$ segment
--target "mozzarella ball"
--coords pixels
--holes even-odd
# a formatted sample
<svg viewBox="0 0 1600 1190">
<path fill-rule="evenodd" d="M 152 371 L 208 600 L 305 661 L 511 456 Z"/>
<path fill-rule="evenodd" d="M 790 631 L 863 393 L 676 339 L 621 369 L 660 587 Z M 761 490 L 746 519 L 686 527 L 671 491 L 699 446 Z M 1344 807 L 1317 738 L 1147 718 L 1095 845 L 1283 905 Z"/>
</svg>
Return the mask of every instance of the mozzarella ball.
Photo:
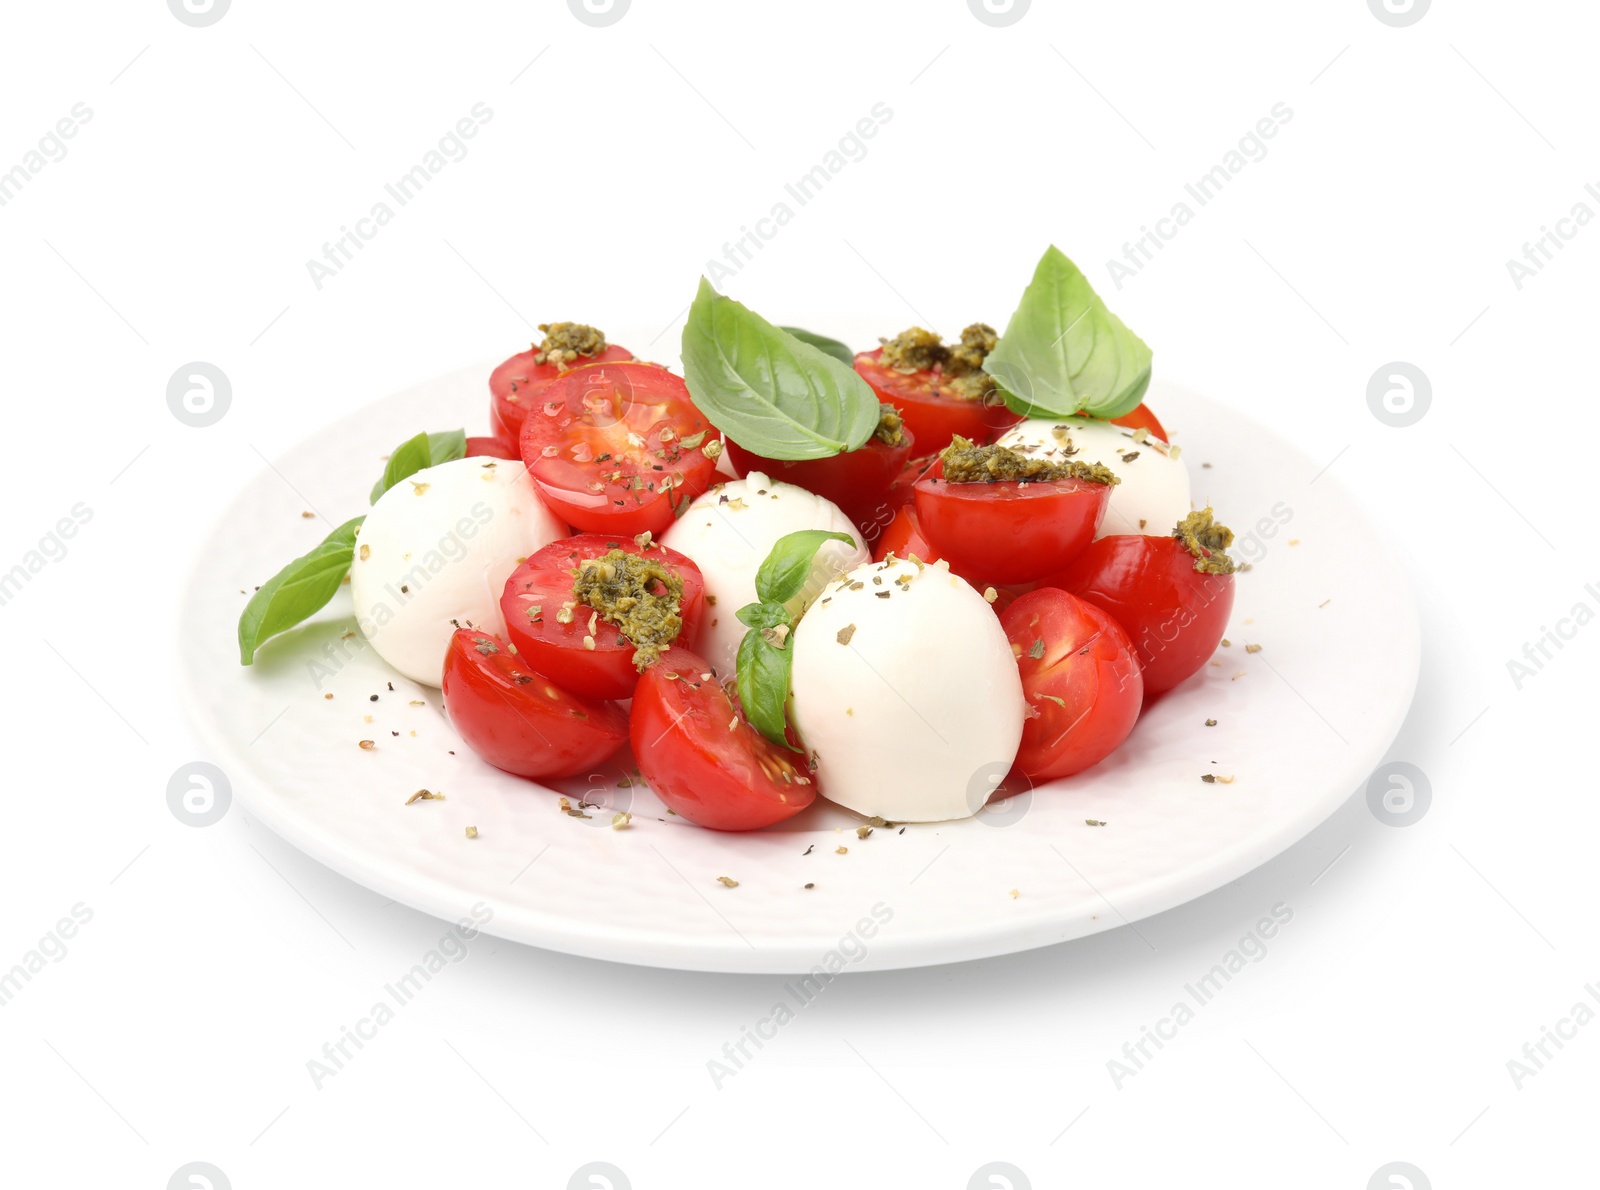
<svg viewBox="0 0 1600 1190">
<path fill-rule="evenodd" d="M 976 814 L 1013 763 L 1020 743 L 1026 710 L 1018 666 L 998 617 L 980 594 L 942 565 L 894 561 L 859 566 L 826 589 L 794 631 L 791 714 L 808 754 L 813 754 L 822 796 L 861 814 L 899 822 L 942 821 Z"/>
<path fill-rule="evenodd" d="M 1096 536 L 1137 534 L 1166 535 L 1191 511 L 1188 468 L 1181 458 L 1168 456 L 1166 445 L 1154 438 L 1135 443 L 1132 430 L 1108 422 L 1080 418 L 1030 419 L 1014 426 L 999 438 L 999 444 L 1033 457 L 1060 462 L 1069 459 L 1090 463 L 1102 463 L 1122 481 L 1112 488 L 1107 510 Z"/>
<path fill-rule="evenodd" d="M 567 535 L 567 528 L 542 503 L 522 463 L 470 457 L 423 469 L 389 489 L 372 508 L 358 532 L 351 574 L 352 597 L 359 628 L 384 660 L 408 678 L 435 687 L 441 683 L 446 652 L 457 623 L 504 636 L 505 629 L 499 602 L 506 580 L 521 561 L 543 545 Z"/>
<path fill-rule="evenodd" d="M 697 651 L 724 677 L 735 674 L 738 648 L 747 630 L 735 613 L 756 599 L 755 574 L 777 541 L 791 532 L 813 529 L 847 533 L 854 544 L 829 540 L 817 551 L 807 583 L 793 604 L 796 609 L 816 596 L 829 579 L 869 559 L 871 555 L 855 526 L 832 502 L 795 485 L 773 480 L 756 470 L 741 479 L 717 486 L 695 500 L 661 538 L 663 544 L 694 560 L 704 578 L 708 607 Z"/>
</svg>

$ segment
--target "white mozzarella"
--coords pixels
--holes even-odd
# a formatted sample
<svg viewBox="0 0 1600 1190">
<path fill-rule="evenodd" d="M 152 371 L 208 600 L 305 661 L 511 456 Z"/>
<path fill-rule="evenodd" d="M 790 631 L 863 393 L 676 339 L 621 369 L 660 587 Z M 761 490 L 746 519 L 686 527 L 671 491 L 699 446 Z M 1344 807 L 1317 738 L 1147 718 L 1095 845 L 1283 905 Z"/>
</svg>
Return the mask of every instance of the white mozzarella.
<svg viewBox="0 0 1600 1190">
<path fill-rule="evenodd" d="M 735 617 L 740 608 L 757 600 L 754 575 L 777 541 L 791 532 L 815 529 L 847 533 L 855 543 L 825 542 L 813 561 L 812 576 L 796 603 L 811 599 L 831 577 L 870 559 L 870 552 L 853 524 L 833 503 L 798 486 L 776 481 L 754 470 L 744 478 L 716 486 L 695 500 L 661 538 L 662 543 L 695 561 L 703 576 L 709 604 L 697 649 L 722 677 L 735 674 L 737 652 L 747 628 Z"/>
<path fill-rule="evenodd" d="M 567 536 L 567 528 L 544 506 L 523 466 L 517 462 L 470 457 L 423 469 L 387 491 L 371 509 L 358 533 L 351 573 L 352 595 L 359 628 L 385 661 L 409 678 L 435 687 L 440 684 L 449 641 L 457 622 L 502 635 L 505 631 L 499 602 L 506 580 L 521 561 L 546 543 Z"/>
<path fill-rule="evenodd" d="M 831 585 L 794 630 L 791 709 L 794 725 L 815 761 L 822 795 L 861 814 L 901 822 L 938 821 L 966 817 L 978 812 L 1017 756 L 1026 711 L 1017 663 L 995 612 L 972 587 L 939 564 L 892 561 L 862 565 Z"/>
<path fill-rule="evenodd" d="M 1133 431 L 1107 422 L 1079 418 L 1031 419 L 1012 427 L 999 440 L 999 444 L 1034 457 L 1062 461 L 1068 458 L 1088 463 L 1102 463 L 1122 481 L 1114 487 L 1097 537 L 1131 534 L 1166 535 L 1191 511 L 1188 469 L 1181 457 L 1170 457 L 1164 444 L 1153 438 L 1142 443 L 1133 441 Z M 1063 432 L 1073 451 L 1068 455 L 1060 438 Z"/>
</svg>

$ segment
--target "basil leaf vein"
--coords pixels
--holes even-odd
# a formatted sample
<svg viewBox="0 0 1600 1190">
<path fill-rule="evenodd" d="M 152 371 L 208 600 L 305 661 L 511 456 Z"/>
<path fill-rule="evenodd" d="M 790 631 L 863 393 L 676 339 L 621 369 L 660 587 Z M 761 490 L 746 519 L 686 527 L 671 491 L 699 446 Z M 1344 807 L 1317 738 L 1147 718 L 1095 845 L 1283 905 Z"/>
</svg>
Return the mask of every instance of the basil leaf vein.
<svg viewBox="0 0 1600 1190">
<path fill-rule="evenodd" d="M 737 688 L 745 717 L 764 736 L 772 742 L 797 751 L 786 737 L 787 714 L 786 709 L 792 665 L 792 649 L 773 644 L 758 630 L 750 630 L 741 642 L 737 657 Z"/>
<path fill-rule="evenodd" d="M 703 277 L 682 335 L 682 357 L 685 380 L 695 403 L 715 427 L 745 449 L 769 458 L 787 460 L 825 459 L 863 445 L 877 426 L 879 411 L 877 396 L 847 363 L 771 324 L 730 297 L 719 295 Z"/>
<path fill-rule="evenodd" d="M 1150 381 L 1152 350 L 1107 307 L 1079 268 L 1053 245 L 1047 249 L 995 349 L 986 358 L 984 366 L 1004 390 L 1009 409 L 1028 416 L 1067 416 L 1082 414 L 1100 418 L 1120 417 L 1139 405 Z"/>
<path fill-rule="evenodd" d="M 465 457 L 467 440 L 463 429 L 432 433 L 420 433 L 400 445 L 391 452 L 382 477 L 375 483 L 370 495 L 370 503 L 375 504 L 386 491 L 418 471 L 447 462 Z"/>
<path fill-rule="evenodd" d="M 238 627 L 241 664 L 250 665 L 258 648 L 269 638 L 302 622 L 325 606 L 338 590 L 353 561 L 356 534 L 365 517 L 357 517 L 336 528 L 313 550 L 289 563 L 255 592 L 241 615 Z"/>
</svg>

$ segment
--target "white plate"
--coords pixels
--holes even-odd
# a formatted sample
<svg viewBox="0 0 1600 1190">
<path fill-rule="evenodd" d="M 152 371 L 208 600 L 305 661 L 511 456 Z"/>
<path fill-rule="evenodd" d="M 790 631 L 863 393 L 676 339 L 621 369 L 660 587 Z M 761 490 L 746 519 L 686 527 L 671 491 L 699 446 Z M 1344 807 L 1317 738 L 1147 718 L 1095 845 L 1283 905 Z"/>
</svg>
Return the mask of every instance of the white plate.
<svg viewBox="0 0 1600 1190">
<path fill-rule="evenodd" d="M 698 970 L 785 973 L 822 968 L 885 969 L 967 960 L 1070 940 L 1171 908 L 1238 878 L 1306 835 L 1350 795 L 1379 761 L 1400 726 L 1415 687 L 1420 655 L 1416 611 L 1402 567 L 1347 495 L 1310 460 L 1216 402 L 1157 381 L 1149 398 L 1186 452 L 1197 502 L 1211 502 L 1242 539 L 1234 552 L 1254 566 L 1238 578 L 1233 623 L 1219 661 L 1149 708 L 1124 747 L 1094 770 L 994 805 L 973 820 L 856 835 L 860 819 L 821 802 L 783 827 L 747 835 L 713 833 L 668 816 L 644 788 L 619 788 L 617 762 L 598 780 L 561 783 L 563 791 L 607 805 L 585 821 L 560 813 L 554 792 L 489 768 L 458 742 L 436 695 L 396 676 L 353 632 L 347 591 L 311 623 L 265 646 L 252 668 L 238 666 L 234 627 L 248 591 L 313 544 L 329 526 L 302 518 L 303 496 L 336 524 L 362 511 L 383 453 L 417 430 L 485 425 L 488 365 L 449 375 L 395 395 L 315 435 L 251 481 L 203 545 L 184 600 L 184 701 L 198 733 L 247 810 L 310 855 L 377 892 L 443 918 L 460 919 L 481 901 L 492 914 L 486 932 L 540 947 L 624 962 Z M 446 800 L 403 804 L 421 786 L 446 793 Z M 615 807 L 633 810 L 631 830 L 608 828 Z M 1231 783 L 1203 783 L 1205 773 L 1234 777 Z"/>
</svg>

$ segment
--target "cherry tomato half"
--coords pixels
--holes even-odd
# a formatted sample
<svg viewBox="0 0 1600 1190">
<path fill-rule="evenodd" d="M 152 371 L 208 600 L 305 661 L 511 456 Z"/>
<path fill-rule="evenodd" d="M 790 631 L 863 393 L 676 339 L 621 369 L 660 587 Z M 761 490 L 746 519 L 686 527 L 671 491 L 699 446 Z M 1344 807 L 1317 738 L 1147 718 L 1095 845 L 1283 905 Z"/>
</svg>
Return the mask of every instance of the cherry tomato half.
<svg viewBox="0 0 1600 1190">
<path fill-rule="evenodd" d="M 941 452 L 957 434 L 981 445 L 991 443 L 1000 433 L 1022 419 L 1008 410 L 996 392 L 977 399 L 966 397 L 945 380 L 940 367 L 906 374 L 879 363 L 882 347 L 855 356 L 855 370 L 872 387 L 880 400 L 895 406 L 923 452 Z"/>
<path fill-rule="evenodd" d="M 617 751 L 628 738 L 628 718 L 616 704 L 575 696 L 528 668 L 503 639 L 471 629 L 458 629 L 452 636 L 443 671 L 442 691 L 448 716 L 462 740 L 487 762 L 507 772 L 536 780 L 582 774 Z"/>
<path fill-rule="evenodd" d="M 659 534 L 674 520 L 675 514 L 712 484 L 716 463 L 702 448 L 719 437 L 693 404 L 683 380 L 655 364 L 636 363 L 592 364 L 572 369 L 546 387 L 522 425 L 521 454 L 535 484 L 552 511 L 581 531 L 632 536 L 647 531 Z"/>
<path fill-rule="evenodd" d="M 520 454 L 515 445 L 509 445 L 503 440 L 496 437 L 480 436 L 466 438 L 466 457 L 482 457 L 520 461 Z"/>
<path fill-rule="evenodd" d="M 536 364 L 535 359 L 540 353 L 540 346 L 536 345 L 529 350 L 510 357 L 493 370 L 489 383 L 491 395 L 490 423 L 493 434 L 511 447 L 515 458 L 523 423 L 529 410 L 538 407 L 543 389 L 569 371 L 554 363 Z M 633 360 L 633 352 L 615 345 L 609 345 L 593 357 L 579 357 L 583 364 L 594 362 L 612 363 Z"/>
<path fill-rule="evenodd" d="M 1113 424 L 1133 429 L 1145 429 L 1152 435 L 1164 442 L 1169 442 L 1166 431 L 1157 417 L 1145 404 L 1142 403 L 1128 414 L 1111 420 Z"/>
<path fill-rule="evenodd" d="M 1195 569 L 1196 558 L 1175 538 L 1140 535 L 1111 535 L 1091 544 L 1063 573 L 1044 580 L 1051 586 L 1066 590 L 1105 610 L 1125 628 L 1143 668 L 1146 696 L 1153 696 L 1172 688 L 1202 668 L 1222 639 L 1234 600 L 1234 576 L 1209 574 Z"/>
<path fill-rule="evenodd" d="M 680 816 L 709 829 L 732 831 L 754 830 L 792 817 L 814 801 L 818 788 L 799 760 L 801 756 L 770 742 L 749 724 L 720 683 L 712 676 L 709 662 L 686 649 L 672 648 L 640 678 L 632 703 L 630 733 L 634 756 L 652 791 Z"/>
<path fill-rule="evenodd" d="M 1008 583 L 1027 582 L 1062 568 L 1090 544 L 1105 513 L 1112 487 L 1076 478 L 1036 482 L 950 483 L 942 478 L 942 465 L 937 465 L 914 487 L 914 508 L 926 538 L 955 571 L 983 576 L 990 582 Z"/>
<path fill-rule="evenodd" d="M 775 479 L 794 484 L 835 503 L 865 535 L 871 525 L 881 526 L 891 511 L 888 499 L 890 487 L 905 468 L 914 446 L 914 434 L 902 431 L 902 445 L 892 447 L 874 436 L 858 449 L 823 459 L 795 461 L 768 459 L 748 451 L 729 440 L 725 443 L 735 473 L 742 478 L 751 470 L 760 470 Z"/>
<path fill-rule="evenodd" d="M 704 582 L 698 567 L 686 556 L 655 543 L 643 550 L 630 538 L 587 533 L 550 543 L 529 556 L 508 579 L 500 603 L 510 639 L 527 665 L 573 692 L 590 698 L 631 698 L 640 675 L 634 664 L 635 647 L 617 628 L 584 604 L 574 608 L 571 622 L 563 623 L 557 617 L 564 603 L 572 601 L 575 572 L 582 561 L 601 557 L 613 549 L 658 560 L 684 582 L 679 614 L 684 623 L 677 640 L 684 643 L 695 641 L 704 608 Z M 585 642 L 587 637 L 594 641 L 592 649 Z"/>
<path fill-rule="evenodd" d="M 1132 731 L 1143 702 L 1143 679 L 1126 632 L 1109 614 L 1090 603 L 1055 588 L 1041 588 L 1019 597 L 1002 615 L 1001 622 L 1017 658 L 1029 714 L 1014 767 L 1036 782 L 1068 776 L 1094 765 L 1114 751 Z"/>
</svg>

